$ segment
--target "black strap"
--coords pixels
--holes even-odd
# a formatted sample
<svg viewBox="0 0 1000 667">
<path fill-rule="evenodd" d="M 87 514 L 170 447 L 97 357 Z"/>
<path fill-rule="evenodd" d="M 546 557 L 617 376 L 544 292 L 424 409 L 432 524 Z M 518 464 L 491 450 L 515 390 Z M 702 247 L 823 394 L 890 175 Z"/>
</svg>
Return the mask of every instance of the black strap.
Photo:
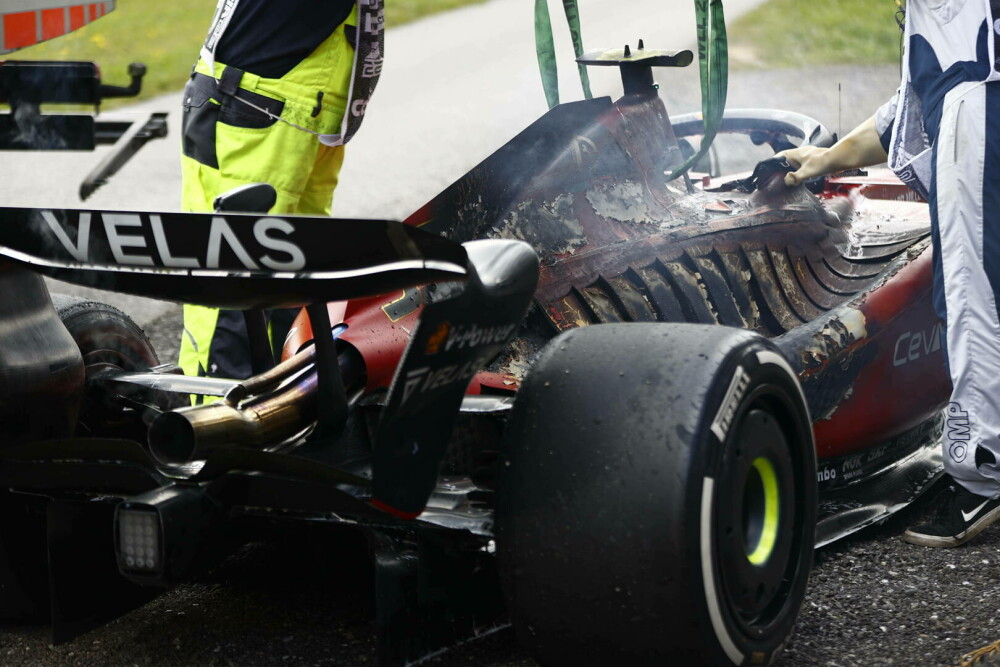
<svg viewBox="0 0 1000 667">
<path fill-rule="evenodd" d="M 755 191 L 760 183 L 776 172 L 788 173 L 796 169 L 783 157 L 774 157 L 762 161 L 757 164 L 751 176 L 741 179 L 730 181 L 711 191 L 716 192 L 723 192 L 736 191 L 748 193 Z"/>
<path fill-rule="evenodd" d="M 227 96 L 234 97 L 239 89 L 239 85 L 244 74 L 243 71 L 236 68 L 227 66 L 223 72 L 219 82 L 218 91 L 222 94 Z"/>
</svg>

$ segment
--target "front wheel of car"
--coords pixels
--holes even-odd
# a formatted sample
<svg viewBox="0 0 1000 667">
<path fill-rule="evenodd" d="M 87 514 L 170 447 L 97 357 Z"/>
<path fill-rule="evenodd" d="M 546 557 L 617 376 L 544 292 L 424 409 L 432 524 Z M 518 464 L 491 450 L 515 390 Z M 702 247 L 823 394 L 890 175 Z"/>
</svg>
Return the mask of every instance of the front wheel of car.
<svg viewBox="0 0 1000 667">
<path fill-rule="evenodd" d="M 530 370 L 520 390 L 505 437 L 497 497 L 496 530 L 499 565 L 510 612 L 520 640 L 543 665 L 616 664 L 770 664 L 790 636 L 803 599 L 812 560 L 817 502 L 815 459 L 809 415 L 795 375 L 773 344 L 751 332 L 715 326 L 660 324 L 591 325 L 553 339 Z"/>
</svg>

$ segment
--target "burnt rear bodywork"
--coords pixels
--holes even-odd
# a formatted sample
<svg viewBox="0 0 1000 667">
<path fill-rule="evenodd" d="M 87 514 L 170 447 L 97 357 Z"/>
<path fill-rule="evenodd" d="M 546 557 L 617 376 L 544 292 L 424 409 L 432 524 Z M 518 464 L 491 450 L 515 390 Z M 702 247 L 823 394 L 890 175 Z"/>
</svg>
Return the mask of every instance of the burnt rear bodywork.
<svg viewBox="0 0 1000 667">
<path fill-rule="evenodd" d="M 699 123 L 686 119 L 674 131 L 662 101 L 655 95 L 631 95 L 613 103 L 607 98 L 559 106 L 407 220 L 454 239 L 486 237 L 525 240 L 533 246 L 541 259 L 540 284 L 526 325 L 510 350 L 490 367 L 504 382 L 484 376 L 484 383 L 498 391 L 515 386 L 537 351 L 553 337 L 570 328 L 612 322 L 693 322 L 748 328 L 776 341 L 799 375 L 814 421 L 822 505 L 817 544 L 824 544 L 879 519 L 912 501 L 939 472 L 940 411 L 951 389 L 941 349 L 941 329 L 931 302 L 931 259 L 928 210 L 887 170 L 850 174 L 795 188 L 784 186 L 782 169 L 764 173 L 747 193 L 726 185 L 728 178 L 668 179 L 663 175 L 683 159 L 682 144 L 701 131 Z M 727 113 L 729 129 L 779 150 L 792 139 L 830 141 L 830 134 L 798 118 L 794 123 L 780 112 L 736 112 Z M 908 387 L 908 400 L 896 396 L 900 386 Z"/>
</svg>

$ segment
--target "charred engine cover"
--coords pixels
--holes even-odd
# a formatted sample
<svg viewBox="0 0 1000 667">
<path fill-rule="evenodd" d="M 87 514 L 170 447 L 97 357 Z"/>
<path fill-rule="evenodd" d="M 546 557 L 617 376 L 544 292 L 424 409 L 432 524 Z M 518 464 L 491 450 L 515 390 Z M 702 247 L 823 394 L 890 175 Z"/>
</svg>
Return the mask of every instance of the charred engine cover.
<svg viewBox="0 0 1000 667">
<path fill-rule="evenodd" d="M 9 265 L 0 265 L 0 392 L 0 447 L 42 439 L 72 436 L 74 431 L 85 379 L 84 365 L 80 351 L 54 309 L 47 289 L 41 277 L 25 269 Z"/>
</svg>

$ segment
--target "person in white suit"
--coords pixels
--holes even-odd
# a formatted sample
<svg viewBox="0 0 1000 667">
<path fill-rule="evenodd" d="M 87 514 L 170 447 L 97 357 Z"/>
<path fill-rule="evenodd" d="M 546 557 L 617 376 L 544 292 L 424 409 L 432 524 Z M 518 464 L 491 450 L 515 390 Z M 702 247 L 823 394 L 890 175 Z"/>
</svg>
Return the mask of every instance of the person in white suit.
<svg viewBox="0 0 1000 667">
<path fill-rule="evenodd" d="M 943 458 L 949 484 L 932 518 L 904 532 L 903 540 L 928 547 L 953 547 L 967 542 L 1000 517 L 1000 321 L 997 295 L 1000 291 L 1000 73 L 997 66 L 997 38 L 1000 33 L 1000 2 L 995 0 L 909 0 L 905 9 L 903 75 L 897 94 L 866 121 L 830 148 L 802 147 L 781 153 L 797 170 L 786 175 L 786 183 L 794 186 L 811 177 L 887 161 L 896 174 L 929 202 L 935 258 L 934 302 L 944 326 L 946 360 L 954 388 L 944 413 Z"/>
</svg>

